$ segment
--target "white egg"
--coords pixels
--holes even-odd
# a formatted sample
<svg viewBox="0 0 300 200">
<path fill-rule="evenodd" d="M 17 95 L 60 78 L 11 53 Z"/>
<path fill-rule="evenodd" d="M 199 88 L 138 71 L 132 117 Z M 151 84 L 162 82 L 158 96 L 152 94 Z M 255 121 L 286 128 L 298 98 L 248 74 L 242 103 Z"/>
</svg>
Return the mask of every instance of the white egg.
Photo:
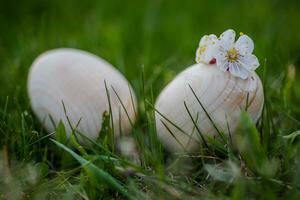
<svg viewBox="0 0 300 200">
<path fill-rule="evenodd" d="M 72 129 L 69 124 L 63 106 L 64 103 L 67 114 L 73 128 L 79 123 L 77 130 L 85 134 L 89 137 L 93 139 L 97 138 L 102 125 L 102 116 L 105 111 L 109 111 L 109 107 L 108 94 L 109 94 L 112 112 L 115 135 L 128 134 L 131 129 L 131 125 L 135 120 L 135 116 L 136 97 L 130 85 L 123 75 L 110 64 L 104 60 L 97 56 L 87 52 L 75 49 L 64 49 L 57 49 L 45 52 L 34 61 L 30 69 L 28 80 L 28 93 L 32 109 L 49 133 L 55 131 L 55 126 L 61 120 L 64 124 L 69 135 Z M 107 85 L 108 93 L 106 92 L 105 81 Z M 50 115 L 53 121 L 50 119 Z"/>
<path fill-rule="evenodd" d="M 226 133 L 230 133 L 234 134 L 238 125 L 241 112 L 246 110 L 255 124 L 261 115 L 264 99 L 263 88 L 260 79 L 253 70 L 247 80 L 232 76 L 229 72 L 224 72 L 218 69 L 216 65 L 195 64 L 185 70 L 181 73 L 170 83 L 164 89 L 159 96 L 155 105 L 156 111 L 156 123 L 158 136 L 168 149 L 173 152 L 178 152 L 183 151 L 192 152 L 198 149 L 202 141 L 199 130 L 203 136 L 208 135 L 212 136 L 217 135 L 217 129 Z M 201 107 L 200 102 L 204 108 Z M 213 124 L 218 128 L 216 129 Z M 199 99 L 199 103 L 196 97 Z"/>
</svg>

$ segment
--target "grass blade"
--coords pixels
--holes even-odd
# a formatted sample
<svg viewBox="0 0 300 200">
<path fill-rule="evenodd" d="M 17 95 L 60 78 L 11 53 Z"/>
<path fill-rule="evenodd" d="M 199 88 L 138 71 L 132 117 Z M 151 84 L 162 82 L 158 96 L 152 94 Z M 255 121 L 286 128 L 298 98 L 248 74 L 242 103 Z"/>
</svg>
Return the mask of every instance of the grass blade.
<svg viewBox="0 0 300 200">
<path fill-rule="evenodd" d="M 126 109 L 124 104 L 120 97 L 112 85 L 111 87 L 113 91 L 117 97 L 119 101 L 120 102 L 122 107 L 124 110 L 127 117 L 132 128 L 133 128 L 133 124 L 132 120 L 131 120 L 129 115 L 127 109 Z"/>
<path fill-rule="evenodd" d="M 100 182 L 104 181 L 106 183 L 121 193 L 129 199 L 134 199 L 119 181 L 117 180 L 108 173 L 98 167 L 92 163 L 88 161 L 73 151 L 69 148 L 64 145 L 53 139 L 50 139 L 51 141 L 64 150 L 72 155 L 83 167 L 86 171 L 90 178 Z"/>
<path fill-rule="evenodd" d="M 188 113 L 188 114 L 192 121 L 195 127 L 201 138 L 203 142 L 207 149 L 208 147 L 209 149 L 209 147 L 206 141 L 205 140 L 205 139 L 202 132 L 200 130 L 197 124 L 193 118 L 187 106 L 185 101 L 184 100 L 184 105 Z"/>
<path fill-rule="evenodd" d="M 166 117 L 160 112 L 151 104 L 148 102 L 148 103 L 155 111 L 156 112 L 163 118 L 167 121 L 173 126 L 181 132 L 187 136 L 192 139 L 197 143 L 201 145 L 201 143 L 193 138 L 192 138 L 190 134 L 187 133 L 182 129 Z"/>
<path fill-rule="evenodd" d="M 109 112 L 111 119 L 111 123 L 112 137 L 111 142 L 112 140 L 112 148 L 114 148 L 114 142 L 113 144 L 114 139 L 114 135 L 115 133 L 114 128 L 114 124 L 113 115 L 111 103 L 110 95 L 107 85 L 106 80 L 104 80 L 104 82 L 106 93 L 109 106 Z"/>
<path fill-rule="evenodd" d="M 222 138 L 223 142 L 227 142 L 226 141 L 224 137 L 224 133 L 223 135 L 220 130 L 219 130 L 214 122 L 205 108 L 198 97 L 193 89 L 189 83 L 189 88 L 190 88 L 197 101 L 201 107 L 203 109 L 209 120 L 212 124 L 213 126 L 216 130 L 220 137 Z"/>
<path fill-rule="evenodd" d="M 179 141 L 175 135 L 165 123 L 161 120 L 161 122 L 168 131 L 172 136 L 173 138 L 174 136 L 174 138 L 180 145 L 184 150 L 185 152 L 186 150 L 183 144 Z"/>
</svg>

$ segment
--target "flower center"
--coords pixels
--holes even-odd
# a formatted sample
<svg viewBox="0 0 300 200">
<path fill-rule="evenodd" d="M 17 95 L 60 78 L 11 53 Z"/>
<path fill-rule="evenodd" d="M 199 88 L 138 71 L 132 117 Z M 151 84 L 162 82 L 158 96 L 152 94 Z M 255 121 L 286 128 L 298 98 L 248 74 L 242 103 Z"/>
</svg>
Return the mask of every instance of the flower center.
<svg viewBox="0 0 300 200">
<path fill-rule="evenodd" d="M 234 48 L 231 49 L 227 51 L 227 56 L 226 56 L 229 62 L 234 62 L 238 60 L 239 56 L 239 52 Z"/>
</svg>

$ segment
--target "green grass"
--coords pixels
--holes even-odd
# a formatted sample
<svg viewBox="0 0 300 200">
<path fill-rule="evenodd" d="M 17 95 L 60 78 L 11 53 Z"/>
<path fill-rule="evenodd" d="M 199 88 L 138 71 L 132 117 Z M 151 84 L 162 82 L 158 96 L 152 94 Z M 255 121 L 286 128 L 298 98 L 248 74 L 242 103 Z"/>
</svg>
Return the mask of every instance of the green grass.
<svg viewBox="0 0 300 200">
<path fill-rule="evenodd" d="M 299 138 L 300 122 L 300 76 L 298 72 L 300 67 L 300 4 L 298 0 L 256 0 L 250 1 L 208 0 L 204 1 L 154 0 L 75 1 L 67 0 L 63 1 L 53 0 L 9 1 L 1 0 L 0 5 L 0 184 L 0 199 L 161 199 L 300 199 L 300 142 Z M 246 114 L 241 115 L 242 125 L 232 139 L 240 141 L 234 148 L 228 138 L 218 139 L 206 138 L 207 146 L 195 155 L 170 155 L 159 142 L 156 137 L 153 105 L 157 96 L 164 86 L 179 72 L 194 63 L 195 52 L 200 38 L 205 34 L 214 33 L 219 34 L 229 28 L 248 34 L 255 42 L 255 53 L 259 58 L 261 66 L 257 71 L 263 82 L 265 94 L 265 105 L 262 117 L 256 125 L 251 122 Z M 110 118 L 106 116 L 99 140 L 93 141 L 86 138 L 88 145 L 82 147 L 75 138 L 85 136 L 74 129 L 74 135 L 68 140 L 65 135 L 64 125 L 60 124 L 57 129 L 57 140 L 50 139 L 50 134 L 46 132 L 31 111 L 26 91 L 27 72 L 32 62 L 41 52 L 58 47 L 71 47 L 86 50 L 102 57 L 118 68 L 126 77 L 132 85 L 139 100 L 138 119 L 132 132 L 140 151 L 141 166 L 123 157 L 115 149 L 111 137 Z"/>
</svg>

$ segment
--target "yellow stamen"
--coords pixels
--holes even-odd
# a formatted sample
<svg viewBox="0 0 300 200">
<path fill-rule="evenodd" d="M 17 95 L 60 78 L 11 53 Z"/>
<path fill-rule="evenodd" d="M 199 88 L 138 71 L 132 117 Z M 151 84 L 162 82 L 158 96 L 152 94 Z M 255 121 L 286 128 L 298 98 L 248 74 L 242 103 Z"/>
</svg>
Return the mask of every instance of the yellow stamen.
<svg viewBox="0 0 300 200">
<path fill-rule="evenodd" d="M 226 56 L 229 62 L 233 62 L 237 61 L 237 60 L 239 57 L 239 52 L 234 48 L 231 49 L 227 51 L 227 56 Z"/>
</svg>

